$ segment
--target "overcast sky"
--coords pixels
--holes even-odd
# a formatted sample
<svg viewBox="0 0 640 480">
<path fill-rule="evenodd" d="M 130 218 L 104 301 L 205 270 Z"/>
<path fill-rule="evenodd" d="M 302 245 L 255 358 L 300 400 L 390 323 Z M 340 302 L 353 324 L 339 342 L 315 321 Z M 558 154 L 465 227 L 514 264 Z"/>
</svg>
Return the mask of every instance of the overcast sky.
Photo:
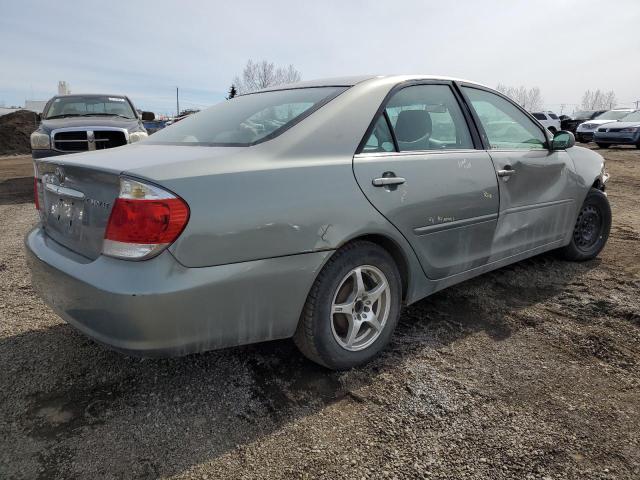
<svg viewBox="0 0 640 480">
<path fill-rule="evenodd" d="M 246 1 L 91 1 L 0 1 L 0 105 L 23 104 L 25 99 L 49 99 L 56 91 L 58 80 L 66 80 L 74 93 L 95 92 L 128 94 L 139 108 L 170 113 L 175 109 L 175 86 L 181 88 L 181 107 L 200 107 L 219 102 L 248 59 L 265 59 L 281 65 L 293 64 L 305 79 L 366 73 L 423 73 L 462 77 L 495 87 L 499 83 L 516 86 L 540 87 L 546 106 L 559 112 L 561 102 L 571 112 L 586 89 L 614 90 L 621 106 L 640 100 L 640 0 L 520 1 L 513 0 L 443 1 L 416 0 Z"/>
</svg>

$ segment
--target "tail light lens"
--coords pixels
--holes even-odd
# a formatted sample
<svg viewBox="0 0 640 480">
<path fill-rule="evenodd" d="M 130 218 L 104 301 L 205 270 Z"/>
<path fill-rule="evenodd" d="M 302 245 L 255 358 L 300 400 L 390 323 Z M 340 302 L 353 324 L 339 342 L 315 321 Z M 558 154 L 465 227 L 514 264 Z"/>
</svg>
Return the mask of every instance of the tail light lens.
<svg viewBox="0 0 640 480">
<path fill-rule="evenodd" d="M 156 186 L 147 184 L 136 180 L 121 178 L 119 196 L 114 203 L 105 233 L 105 239 L 103 243 L 103 254 L 117 258 L 137 260 L 148 259 L 158 254 L 174 242 L 184 229 L 189 219 L 189 208 L 185 201 L 173 194 Z"/>
</svg>

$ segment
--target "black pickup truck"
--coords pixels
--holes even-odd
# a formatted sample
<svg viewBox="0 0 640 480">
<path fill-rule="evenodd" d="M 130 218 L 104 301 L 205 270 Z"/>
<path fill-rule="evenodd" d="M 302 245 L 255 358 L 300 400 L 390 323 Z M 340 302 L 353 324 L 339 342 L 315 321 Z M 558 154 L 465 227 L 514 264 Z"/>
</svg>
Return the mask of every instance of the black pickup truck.
<svg viewBox="0 0 640 480">
<path fill-rule="evenodd" d="M 573 118 L 561 119 L 561 129 L 567 131 L 571 131 L 575 136 L 576 130 L 578 125 L 586 121 L 591 120 L 595 118 L 607 110 L 584 110 L 574 113 Z"/>
<path fill-rule="evenodd" d="M 43 111 L 40 124 L 37 130 L 31 134 L 32 158 L 40 158 L 58 155 L 117 147 L 146 138 L 148 134 L 143 124 L 143 120 L 154 120 L 154 113 L 144 111 L 140 116 L 129 98 L 121 95 L 93 94 L 74 94 L 54 97 L 48 101 Z"/>
</svg>

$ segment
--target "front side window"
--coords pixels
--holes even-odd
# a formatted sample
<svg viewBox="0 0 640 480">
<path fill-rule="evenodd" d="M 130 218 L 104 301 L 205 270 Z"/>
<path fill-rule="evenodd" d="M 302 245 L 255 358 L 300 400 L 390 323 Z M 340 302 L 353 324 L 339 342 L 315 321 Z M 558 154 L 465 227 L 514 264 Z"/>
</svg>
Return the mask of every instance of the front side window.
<svg viewBox="0 0 640 480">
<path fill-rule="evenodd" d="M 312 87 L 296 89 L 271 91 L 244 95 L 219 103 L 199 113 L 192 115 L 177 123 L 155 133 L 146 143 L 155 144 L 177 144 L 219 146 L 249 146 L 273 138 L 344 91 L 348 87 Z"/>
<path fill-rule="evenodd" d="M 473 143 L 467 125 L 457 101 L 448 85 L 416 85 L 404 88 L 394 94 L 388 102 L 385 110 L 392 126 L 400 151 L 436 150 L 441 149 L 474 149 Z"/>
<path fill-rule="evenodd" d="M 500 96 L 493 93 L 475 88 L 462 87 L 481 122 L 491 149 L 542 149 L 546 148 L 547 139 L 539 127 L 525 114 L 513 104 Z"/>
<path fill-rule="evenodd" d="M 77 95 L 67 96 L 54 98 L 49 105 L 44 118 L 49 119 L 82 116 L 117 116 L 131 119 L 135 119 L 136 115 L 127 99 L 123 97 L 98 96 L 94 95 L 87 96 Z"/>
</svg>

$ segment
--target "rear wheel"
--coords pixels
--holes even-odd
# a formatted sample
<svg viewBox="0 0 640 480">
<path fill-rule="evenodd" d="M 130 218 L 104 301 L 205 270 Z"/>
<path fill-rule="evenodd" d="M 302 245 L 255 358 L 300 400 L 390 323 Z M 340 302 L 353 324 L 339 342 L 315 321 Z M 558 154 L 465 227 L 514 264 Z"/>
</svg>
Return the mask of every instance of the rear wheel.
<svg viewBox="0 0 640 480">
<path fill-rule="evenodd" d="M 311 360 L 332 369 L 347 369 L 371 360 L 387 345 L 398 321 L 401 305 L 401 283 L 399 271 L 393 259 L 386 250 L 373 243 L 365 241 L 356 241 L 337 251 L 320 272 L 308 296 L 294 340 L 301 352 Z"/>
<path fill-rule="evenodd" d="M 558 130 L 554 127 L 549 127 L 549 131 L 553 134 L 555 135 L 555 134 L 557 131 Z"/>
<path fill-rule="evenodd" d="M 608 144 L 600 143 L 596 143 L 599 148 L 605 149 L 609 148 L 610 145 Z"/>
<path fill-rule="evenodd" d="M 577 218 L 572 235 L 571 242 L 560 250 L 561 255 L 567 260 L 576 261 L 581 261 L 590 260 L 596 257 L 604 247 L 607 241 L 609 235 L 612 219 L 610 206 L 607 197 L 602 191 L 592 188 L 586 198 L 582 206 Z"/>
</svg>

